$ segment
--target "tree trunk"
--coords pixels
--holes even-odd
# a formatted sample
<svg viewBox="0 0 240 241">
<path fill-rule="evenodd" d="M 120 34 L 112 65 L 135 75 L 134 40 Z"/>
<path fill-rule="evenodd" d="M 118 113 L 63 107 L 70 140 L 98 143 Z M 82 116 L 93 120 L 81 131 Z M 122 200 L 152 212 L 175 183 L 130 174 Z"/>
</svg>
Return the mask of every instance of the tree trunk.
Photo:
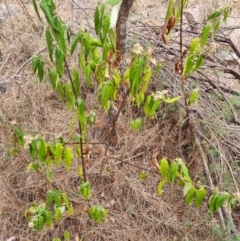
<svg viewBox="0 0 240 241">
<path fill-rule="evenodd" d="M 117 58 L 116 60 L 117 64 L 120 64 L 123 56 L 125 54 L 126 50 L 126 43 L 127 25 L 127 18 L 128 20 L 130 10 L 133 4 L 134 0 L 123 0 L 119 11 L 118 18 L 116 26 L 117 43 L 116 44 Z"/>
</svg>

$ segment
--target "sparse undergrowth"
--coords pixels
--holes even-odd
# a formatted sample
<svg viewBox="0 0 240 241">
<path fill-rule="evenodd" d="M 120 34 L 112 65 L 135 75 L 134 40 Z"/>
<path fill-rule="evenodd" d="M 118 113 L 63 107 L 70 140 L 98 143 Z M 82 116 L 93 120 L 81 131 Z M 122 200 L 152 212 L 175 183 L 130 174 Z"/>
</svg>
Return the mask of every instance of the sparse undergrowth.
<svg viewBox="0 0 240 241">
<path fill-rule="evenodd" d="M 201 38 L 195 38 L 190 45 L 190 54 L 186 56 L 185 65 L 179 60 L 175 67 L 175 72 L 181 72 L 181 80 L 185 110 L 175 103 L 182 95 L 173 96 L 163 89 L 154 92 L 148 87 L 149 81 L 159 74 L 160 69 L 153 55 L 153 50 L 146 51 L 138 44 L 131 53 L 129 64 L 125 66 L 124 75 L 119 70 L 115 58 L 115 45 L 116 37 L 113 30 L 109 28 L 110 20 L 101 5 L 95 13 L 95 30 L 100 38 L 94 38 L 86 32 L 79 32 L 74 36 L 54 13 L 53 1 L 40 1 L 49 25 L 45 32 L 51 63 L 38 56 L 33 57 L 33 70 L 38 73 L 40 81 L 49 80 L 53 89 L 58 91 L 58 95 L 50 91 L 50 96 L 42 97 L 44 106 L 48 97 L 53 104 L 51 113 L 57 107 L 58 112 L 69 110 L 69 114 L 52 119 L 52 125 L 66 121 L 65 128 L 53 135 L 48 126 L 32 131 L 27 126 L 19 128 L 19 120 L 10 122 L 12 131 L 6 128 L 5 135 L 12 135 L 15 146 L 10 152 L 15 158 L 9 156 L 10 160 L 21 160 L 17 165 L 7 159 L 3 168 L 4 172 L 10 168 L 6 163 L 13 163 L 13 167 L 22 170 L 9 181 L 17 187 L 9 200 L 16 200 L 2 210 L 3 217 L 9 216 L 13 220 L 17 212 L 10 213 L 11 208 L 16 210 L 19 214 L 18 224 L 27 223 L 23 218 L 24 212 L 29 226 L 35 230 L 42 230 L 38 239 L 49 240 L 56 238 L 67 240 L 71 238 L 87 240 L 106 240 L 133 239 L 140 236 L 146 239 L 182 240 L 217 240 L 217 236 L 209 225 L 211 218 L 207 215 L 203 217 L 201 213 L 208 212 L 207 203 L 197 213 L 193 204 L 189 209 L 183 200 L 189 205 L 194 198 L 196 206 L 200 206 L 206 194 L 209 185 L 204 179 L 200 164 L 196 167 L 194 152 L 199 153 L 198 147 L 195 143 L 191 128 L 185 118 L 189 118 L 190 106 L 198 104 L 198 88 L 186 94 L 185 81 L 189 74 L 198 70 L 204 61 L 203 48 L 210 33 L 211 25 L 206 25 Z M 212 213 L 224 204 L 234 205 L 236 196 L 223 192 L 219 192 L 216 187 L 209 202 L 209 209 Z M 167 15 L 166 20 L 167 32 L 163 31 L 162 38 L 166 41 L 166 37 L 174 26 L 172 17 Z M 199 217 L 204 230 L 199 236 L 191 231 L 195 222 Z M 79 58 L 79 63 L 73 67 L 69 60 L 69 49 L 73 57 Z M 223 8 L 218 15 L 212 15 L 209 20 L 225 13 Z M 79 44 L 81 54 L 73 55 Z M 4 223 L 5 231 L 9 228 L 10 223 Z M 63 107 L 60 101 L 67 102 L 67 108 Z M 186 167 L 183 161 L 192 160 Z M 47 122 L 41 113 L 42 123 Z M 44 77 L 44 73 L 48 72 L 50 77 Z M 29 148 L 30 154 L 22 150 Z M 26 166 L 30 173 L 25 175 Z M 91 219 L 101 224 L 97 226 Z M 2 125 L 8 126 L 4 119 Z M 51 228 L 43 229 L 45 224 Z M 211 196 L 210 187 L 207 197 Z M 169 148 L 178 146 L 176 150 Z M 173 186 L 167 183 L 179 184 Z M 127 232 L 131 226 L 131 233 Z M 157 194 L 162 195 L 160 199 Z M 81 198 L 80 193 L 85 199 Z"/>
</svg>

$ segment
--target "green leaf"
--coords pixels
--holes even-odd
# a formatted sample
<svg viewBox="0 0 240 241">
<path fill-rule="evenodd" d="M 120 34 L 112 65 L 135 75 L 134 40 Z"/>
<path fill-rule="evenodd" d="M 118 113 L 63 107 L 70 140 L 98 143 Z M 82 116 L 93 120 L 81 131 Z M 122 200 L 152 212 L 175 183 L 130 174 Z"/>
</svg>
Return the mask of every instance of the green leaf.
<svg viewBox="0 0 240 241">
<path fill-rule="evenodd" d="M 102 47 L 102 44 L 100 40 L 96 38 L 90 37 L 89 40 L 89 44 L 93 47 Z"/>
<path fill-rule="evenodd" d="M 56 143 L 55 146 L 55 150 L 54 155 L 55 161 L 57 168 L 60 164 L 62 159 L 63 149 L 64 148 L 62 144 L 60 143 Z"/>
<path fill-rule="evenodd" d="M 202 203 L 204 198 L 205 198 L 206 194 L 206 190 L 202 187 L 200 189 L 196 191 L 195 203 L 196 207 L 200 207 Z"/>
<path fill-rule="evenodd" d="M 198 50 L 200 39 L 198 36 L 197 38 L 193 39 L 190 44 L 189 51 L 190 49 L 190 54 L 192 54 L 197 50 Z"/>
<path fill-rule="evenodd" d="M 104 43 L 108 33 L 110 26 L 110 19 L 108 15 L 104 15 L 103 20 L 102 26 L 103 34 L 101 41 L 103 45 L 103 43 Z"/>
<path fill-rule="evenodd" d="M 108 5 L 112 5 L 113 6 L 117 4 L 123 0 L 109 0 L 104 3 L 104 4 Z"/>
<path fill-rule="evenodd" d="M 142 120 L 143 119 L 139 118 L 137 119 L 133 121 L 132 120 L 130 124 L 132 129 L 132 130 L 137 131 L 139 131 L 141 127 L 142 123 Z"/>
<path fill-rule="evenodd" d="M 94 25 L 96 34 L 99 35 L 100 29 L 100 14 L 99 7 L 96 7 L 94 15 Z"/>
<path fill-rule="evenodd" d="M 204 62 L 205 58 L 206 57 L 202 54 L 200 54 L 197 59 L 196 62 L 196 63 L 194 67 L 194 71 L 196 71 L 200 69 Z"/>
<path fill-rule="evenodd" d="M 92 60 L 95 64 L 95 66 L 98 62 L 100 58 L 99 55 L 98 49 L 95 47 L 96 48 L 92 48 L 92 52 L 93 58 Z"/>
<path fill-rule="evenodd" d="M 96 113 L 95 112 L 91 110 L 89 115 L 86 117 L 86 121 L 88 125 L 92 126 L 95 122 L 96 120 Z"/>
<path fill-rule="evenodd" d="M 81 42 L 81 41 L 83 37 L 83 33 L 81 32 L 79 33 L 78 34 L 73 42 L 71 48 L 71 52 L 70 50 L 71 54 L 73 54 L 75 50 L 78 43 Z"/>
<path fill-rule="evenodd" d="M 90 191 L 91 193 L 91 187 L 89 182 L 82 182 L 80 186 L 80 192 L 83 197 L 87 199 L 89 199 L 91 194 Z"/>
<path fill-rule="evenodd" d="M 196 106 L 197 105 L 199 93 L 198 94 L 199 88 L 195 88 L 190 94 L 189 99 L 189 103 L 188 104 L 189 106 L 193 104 Z"/>
<path fill-rule="evenodd" d="M 44 68 L 43 70 L 44 65 L 44 61 L 40 60 L 40 61 L 38 65 L 38 76 L 40 80 L 41 83 L 44 77 Z"/>
<path fill-rule="evenodd" d="M 231 7 L 226 7 L 224 10 L 224 15 L 223 22 L 226 22 L 227 18 L 231 15 L 232 9 Z"/>
<path fill-rule="evenodd" d="M 65 57 L 67 48 L 66 47 L 65 36 L 66 26 L 62 24 L 61 20 L 57 17 L 55 17 L 55 22 L 58 27 L 58 31 L 56 31 L 54 32 L 56 41 L 57 41 L 58 46 L 60 49 L 62 53 L 63 57 L 64 60 Z"/>
<path fill-rule="evenodd" d="M 144 68 L 144 57 L 137 57 L 134 61 L 130 70 L 129 77 L 131 93 L 135 96 L 137 95 L 139 88 L 142 82 L 142 76 L 141 78 Z"/>
<path fill-rule="evenodd" d="M 229 200 L 232 196 L 231 194 L 227 193 L 223 194 L 220 194 L 217 199 L 216 201 L 215 208 L 216 211 L 228 201 L 228 198 Z"/>
<path fill-rule="evenodd" d="M 49 72 L 49 76 L 51 81 L 52 88 L 55 90 L 57 88 L 59 79 L 58 76 L 57 71 L 55 69 L 51 69 Z"/>
<path fill-rule="evenodd" d="M 160 161 L 159 170 L 164 180 L 167 180 L 168 179 L 169 169 L 169 164 L 166 158 L 162 158 Z"/>
<path fill-rule="evenodd" d="M 143 180 L 147 179 L 148 175 L 144 172 L 142 172 L 139 176 L 140 181 L 141 180 Z"/>
<path fill-rule="evenodd" d="M 151 95 L 152 96 L 148 95 L 145 102 L 144 109 L 144 113 L 149 116 L 149 117 L 154 118 L 155 114 L 157 109 L 161 103 L 161 100 L 154 100 L 154 97 Z"/>
<path fill-rule="evenodd" d="M 64 147 L 63 156 L 63 157 L 66 169 L 69 171 L 70 169 L 73 158 L 73 156 L 72 149 L 70 147 L 66 147 L 65 149 Z"/>
<path fill-rule="evenodd" d="M 49 28 L 46 28 L 45 33 L 45 35 L 47 43 L 49 55 L 50 60 L 53 62 L 53 56 L 52 58 L 53 52 L 53 39 L 50 31 Z"/>
<path fill-rule="evenodd" d="M 98 223 L 102 223 L 103 220 L 107 218 L 107 211 L 103 206 L 99 205 L 98 206 L 96 205 L 97 206 L 92 206 L 88 211 L 89 215 L 91 219 Z"/>
<path fill-rule="evenodd" d="M 178 164 L 174 161 L 173 161 L 170 166 L 168 179 L 170 183 L 174 183 L 176 175 L 178 174 Z"/>
<path fill-rule="evenodd" d="M 35 12 L 36 12 L 38 17 L 41 22 L 42 22 L 38 9 L 38 8 L 36 0 L 32 0 Z"/>
<path fill-rule="evenodd" d="M 139 93 L 136 97 L 137 108 L 138 107 L 139 108 L 144 101 L 145 97 L 146 96 L 142 93 L 143 94 Z"/>
<path fill-rule="evenodd" d="M 192 182 L 187 182 L 189 181 L 185 182 L 184 189 L 183 188 L 183 192 L 184 198 L 188 192 L 193 186 Z"/>
<path fill-rule="evenodd" d="M 117 38 L 116 33 L 113 28 L 110 28 L 109 31 L 109 37 L 112 47 L 114 51 L 115 53 L 116 51 L 116 40 Z"/>
<path fill-rule="evenodd" d="M 72 70 L 73 82 L 75 91 L 77 95 L 78 97 L 80 93 L 80 83 L 79 74 L 77 70 L 75 69 Z"/>
<path fill-rule="evenodd" d="M 150 79 L 151 81 L 152 73 L 152 68 L 149 66 L 147 66 L 147 68 L 144 74 L 143 79 L 144 81 L 140 91 L 140 93 L 145 93 L 145 91 L 146 91 L 149 84 Z"/>
<path fill-rule="evenodd" d="M 185 163 L 182 163 L 181 165 L 181 169 L 183 176 L 183 178 L 187 181 L 192 182 L 191 178 L 190 177 L 188 172 L 188 168 L 186 167 Z"/>
<path fill-rule="evenodd" d="M 62 195 L 62 199 L 63 197 L 65 204 L 66 202 L 66 206 L 69 206 L 70 204 L 69 198 L 68 198 L 67 194 L 63 192 Z"/>
<path fill-rule="evenodd" d="M 103 45 L 102 58 L 103 61 L 107 61 L 108 55 L 111 48 L 111 45 L 109 43 L 105 42 Z"/>
<path fill-rule="evenodd" d="M 29 145 L 30 149 L 29 147 L 30 154 L 33 160 L 35 160 L 37 157 L 37 142 L 38 141 L 34 140 Z"/>
<path fill-rule="evenodd" d="M 51 212 L 46 209 L 44 209 L 43 214 L 45 223 L 49 226 L 51 226 L 52 222 L 52 216 Z"/>
<path fill-rule="evenodd" d="M 85 70 L 86 76 L 86 80 L 87 86 L 90 86 L 91 80 L 91 66 L 89 63 L 87 66 L 86 64 Z"/>
<path fill-rule="evenodd" d="M 39 216 L 37 220 L 35 220 L 34 225 L 35 223 L 34 228 L 34 229 L 38 230 L 42 230 L 43 229 L 44 221 L 44 217 L 43 216 Z"/>
<path fill-rule="evenodd" d="M 65 86 L 66 96 L 67 100 L 68 110 L 71 111 L 75 104 L 75 97 L 73 92 L 72 87 L 70 83 L 67 83 Z"/>
<path fill-rule="evenodd" d="M 69 215 L 73 215 L 74 209 L 73 211 L 73 206 L 72 205 L 68 207 L 68 213 Z"/>
<path fill-rule="evenodd" d="M 219 28 L 220 24 L 220 21 L 216 21 L 218 20 L 214 21 L 213 20 L 212 26 L 213 24 L 214 35 L 216 33 Z"/>
<path fill-rule="evenodd" d="M 194 57 L 191 55 L 187 57 L 185 61 L 184 66 L 183 75 L 186 77 L 192 72 L 194 64 Z"/>
<path fill-rule="evenodd" d="M 40 61 L 40 60 L 39 56 L 35 56 L 32 61 L 32 66 L 34 74 L 35 74 L 38 68 Z"/>
<path fill-rule="evenodd" d="M 65 231 L 64 234 L 64 241 L 70 241 L 70 238 L 71 236 L 69 231 Z"/>
<path fill-rule="evenodd" d="M 207 20 L 205 21 L 209 21 L 220 16 L 221 12 L 219 11 L 217 11 L 208 16 Z"/>
<path fill-rule="evenodd" d="M 40 138 L 37 142 L 38 150 L 38 157 L 41 162 L 45 162 L 46 158 L 47 158 L 47 154 L 46 150 L 47 148 L 47 144 L 41 139 Z"/>
<path fill-rule="evenodd" d="M 110 99 L 113 98 L 114 91 L 114 87 L 113 82 L 107 81 L 109 82 L 104 82 L 103 85 L 101 101 L 102 108 L 103 106 L 107 112 L 108 111 L 110 107 Z"/>
<path fill-rule="evenodd" d="M 56 31 L 60 31 L 59 30 L 55 22 L 54 13 L 54 9 L 55 11 L 56 7 L 53 1 L 51 0 L 43 0 L 40 2 L 40 6 L 44 13 L 49 25 Z"/>
<path fill-rule="evenodd" d="M 209 210 L 212 215 L 216 210 L 216 202 L 218 198 L 219 195 L 216 191 L 215 194 L 214 192 L 210 198 L 209 203 Z"/>
<path fill-rule="evenodd" d="M 64 87 L 61 82 L 58 82 L 57 89 L 61 99 L 64 103 L 65 99 Z"/>
<path fill-rule="evenodd" d="M 110 29 L 111 29 L 113 30 L 116 26 L 117 21 L 118 17 L 118 14 L 120 9 L 118 5 L 114 5 L 111 9 L 110 18 Z"/>
<path fill-rule="evenodd" d="M 24 144 L 24 140 L 23 137 L 24 139 L 24 134 L 22 130 L 20 129 L 22 128 L 16 127 L 15 126 L 14 131 L 15 135 L 17 139 L 18 144 L 23 146 Z"/>
<path fill-rule="evenodd" d="M 27 171 L 33 170 L 34 171 L 38 171 L 40 167 L 41 166 L 37 163 L 31 162 L 27 167 Z"/>
<path fill-rule="evenodd" d="M 63 71 L 63 67 L 64 57 L 60 49 L 58 48 L 55 49 L 56 66 L 57 72 L 60 78 L 62 77 Z"/>
<path fill-rule="evenodd" d="M 60 192 L 59 191 L 55 191 L 53 192 L 54 202 L 57 207 L 61 206 L 61 196 L 62 196 Z"/>
<path fill-rule="evenodd" d="M 173 103 L 177 101 L 183 97 L 179 96 L 175 96 L 177 97 L 169 98 L 163 98 L 163 101 L 169 104 Z"/>
<path fill-rule="evenodd" d="M 89 34 L 88 33 L 84 33 L 84 35 L 82 39 L 83 45 L 84 43 L 85 51 L 85 59 L 86 59 L 91 51 L 90 38 Z"/>
<path fill-rule="evenodd" d="M 53 174 L 51 169 L 49 168 L 47 168 L 46 173 L 46 179 L 47 177 L 48 181 L 51 181 L 52 180 L 52 176 Z"/>
<path fill-rule="evenodd" d="M 162 195 L 163 191 L 162 189 L 166 181 L 164 178 L 163 180 L 159 182 L 158 189 L 157 188 L 158 195 Z"/>
<path fill-rule="evenodd" d="M 201 42 L 200 46 L 203 47 L 206 43 L 210 34 L 211 30 L 211 26 L 209 25 L 205 25 L 202 31 L 201 38 Z"/>
<path fill-rule="evenodd" d="M 70 27 L 68 27 L 67 30 L 67 36 L 68 44 L 70 44 L 71 43 L 71 39 L 74 34 L 73 33 Z"/>
<path fill-rule="evenodd" d="M 165 22 L 166 24 L 171 15 L 172 14 L 175 3 L 175 0 L 169 0 L 168 5 L 168 7 L 166 13 L 165 20 Z"/>
<path fill-rule="evenodd" d="M 58 222 L 62 217 L 60 208 L 59 207 L 55 209 L 55 221 Z"/>
<path fill-rule="evenodd" d="M 85 142 L 86 132 L 86 116 L 85 105 L 85 101 L 83 100 L 78 100 L 78 105 L 77 114 L 78 120 L 80 123 L 82 131 L 82 135 L 81 137 L 83 142 Z"/>
<path fill-rule="evenodd" d="M 50 190 L 47 192 L 46 201 L 46 205 L 49 205 L 53 203 L 54 197 L 54 191 Z"/>
<path fill-rule="evenodd" d="M 193 198 L 196 191 L 195 187 L 192 186 L 188 191 L 185 199 L 187 205 L 191 205 L 189 204 L 191 203 Z"/>
</svg>

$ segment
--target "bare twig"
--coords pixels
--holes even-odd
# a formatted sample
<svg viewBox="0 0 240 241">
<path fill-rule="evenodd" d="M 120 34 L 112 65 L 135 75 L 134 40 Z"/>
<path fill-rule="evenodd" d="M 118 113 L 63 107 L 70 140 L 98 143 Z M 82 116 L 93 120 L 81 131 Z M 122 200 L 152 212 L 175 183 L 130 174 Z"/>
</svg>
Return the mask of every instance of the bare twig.
<svg viewBox="0 0 240 241">
<path fill-rule="evenodd" d="M 82 168 L 84 180 L 85 182 L 87 181 L 85 167 L 84 159 L 83 148 L 82 131 L 82 127 L 80 122 L 78 119 L 78 125 L 80 138 L 79 142 L 81 159 L 82 163 Z M 67 71 L 69 78 L 73 91 L 76 101 L 78 97 L 78 95 L 74 86 L 74 85 L 71 73 L 70 72 L 67 61 L 66 60 L 65 58 L 64 61 Z"/>
<path fill-rule="evenodd" d="M 201 139 L 198 132 L 195 129 L 194 123 L 192 123 L 192 127 L 194 134 L 195 141 L 200 152 L 202 160 L 204 165 L 205 173 L 206 174 L 209 185 L 212 192 L 214 191 L 214 187 L 210 172 L 209 168 L 208 167 L 208 163 L 206 155 L 203 149 L 200 140 L 201 142 Z M 216 212 L 218 212 L 218 215 L 221 227 L 224 231 L 226 228 L 226 226 L 224 220 L 223 214 L 221 209 L 220 209 Z M 192 121 L 193 121 L 192 117 L 191 120 Z"/>
<path fill-rule="evenodd" d="M 111 127 L 110 128 L 109 132 L 108 137 L 107 145 L 105 149 L 105 155 L 104 153 L 105 158 L 103 158 L 101 165 L 100 172 L 100 176 L 102 176 L 103 170 L 106 162 L 108 158 L 107 159 L 107 154 L 109 146 L 111 142 L 112 134 L 115 129 L 118 118 L 121 111 L 123 107 L 130 92 L 130 89 L 128 89 L 125 95 L 123 100 L 122 101 L 121 106 L 120 106 L 116 115 L 113 122 Z"/>
<path fill-rule="evenodd" d="M 233 122 L 236 124 L 240 125 L 240 121 L 234 109 L 233 108 L 232 104 L 230 102 L 223 92 L 216 83 L 214 84 L 217 89 L 220 93 L 225 101 L 226 101 L 230 108 L 233 115 Z M 200 71 L 199 72 L 199 73 L 211 82 L 214 82 L 212 81 L 211 81 L 209 77 Z"/>
</svg>

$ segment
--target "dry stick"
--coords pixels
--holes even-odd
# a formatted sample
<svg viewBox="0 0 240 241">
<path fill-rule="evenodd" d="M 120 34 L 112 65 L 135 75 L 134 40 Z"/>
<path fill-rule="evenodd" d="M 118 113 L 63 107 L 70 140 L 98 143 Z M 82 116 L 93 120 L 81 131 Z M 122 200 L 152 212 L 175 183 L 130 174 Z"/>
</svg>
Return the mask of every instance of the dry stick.
<svg viewBox="0 0 240 241">
<path fill-rule="evenodd" d="M 203 160 L 204 167 L 205 171 L 211 191 L 213 192 L 214 191 L 214 187 L 210 172 L 209 168 L 208 167 L 208 163 L 206 155 L 204 151 L 200 142 L 201 139 L 197 131 L 193 129 L 195 141 L 200 152 L 202 160 Z M 221 228 L 224 230 L 226 229 L 226 226 L 224 220 L 223 214 L 221 209 L 220 209 L 216 212 L 218 212 L 218 215 L 220 223 Z M 195 128 L 194 124 L 192 122 L 192 128 Z"/>
<path fill-rule="evenodd" d="M 232 105 L 221 89 L 219 87 L 216 83 L 215 86 L 222 96 L 225 101 L 226 101 L 230 108 L 233 115 L 233 122 L 236 124 L 240 125 L 240 121 L 235 111 L 234 110 Z M 208 76 L 207 76 L 200 71 L 198 72 L 207 79 L 209 79 Z"/>
<path fill-rule="evenodd" d="M 234 234 L 238 233 L 238 231 L 235 225 L 232 217 L 230 212 L 226 206 L 222 206 L 221 209 L 223 213 L 226 220 L 227 220 L 227 224 L 230 224 L 231 229 Z M 224 160 L 228 167 L 231 174 L 232 178 L 233 179 L 237 194 L 239 191 L 234 175 L 232 171 L 232 169 L 229 163 L 225 157 L 221 155 L 220 149 L 219 151 L 220 155 L 223 160 Z M 218 148 L 206 137 L 202 134 L 200 130 L 198 130 L 198 134 L 203 138 L 211 145 L 216 149 Z"/>
<path fill-rule="evenodd" d="M 8 81 L 9 83 L 12 80 L 14 80 L 22 70 L 26 64 L 30 62 L 36 55 L 40 53 L 46 49 L 46 47 L 45 47 L 32 56 L 22 64 L 15 74 L 12 76 L 10 81 Z M 25 93 L 21 86 L 20 85 L 17 81 L 13 82 L 18 86 L 21 92 L 25 95 L 26 95 L 26 96 L 28 100 L 28 104 L 29 102 L 30 108 L 29 113 L 31 113 L 31 107 L 32 107 L 30 103 L 31 103 L 31 100 L 28 93 Z M 6 82 L 7 84 L 7 80 Z"/>
<path fill-rule="evenodd" d="M 101 178 L 102 176 L 103 170 L 106 162 L 108 158 L 107 154 L 109 146 L 110 145 L 112 136 L 113 130 L 115 130 L 116 125 L 120 112 L 123 107 L 123 105 L 124 105 L 127 98 L 130 92 L 130 90 L 129 88 L 125 95 L 120 107 L 119 108 L 117 113 L 112 124 L 112 126 L 111 126 L 109 131 L 107 144 L 104 155 L 106 157 L 104 158 L 103 159 L 101 163 L 100 174 Z"/>
<path fill-rule="evenodd" d="M 84 160 L 83 152 L 83 148 L 82 131 L 82 127 L 80 121 L 78 121 L 79 132 L 80 136 L 80 140 L 79 142 L 81 155 L 82 167 L 83 174 L 84 180 L 85 183 L 87 180 L 86 176 Z M 66 66 L 69 77 L 72 87 L 75 98 L 77 101 L 78 96 L 75 89 L 73 82 L 72 76 L 69 69 L 66 59 L 64 59 L 65 66 Z"/>
<path fill-rule="evenodd" d="M 197 145 L 201 155 L 203 162 L 206 175 L 212 192 L 214 191 L 214 187 L 209 168 L 208 169 L 208 164 L 206 155 L 200 142 L 201 138 L 202 138 L 206 139 L 209 144 L 210 144 L 215 148 L 217 147 L 207 139 L 202 133 L 199 129 L 196 129 L 196 125 L 194 125 L 194 121 L 192 117 L 190 117 L 191 119 L 191 127 L 194 133 L 195 141 Z M 231 228 L 232 232 L 236 234 L 238 231 L 235 226 L 232 218 L 230 213 L 228 209 L 222 206 L 217 212 L 218 212 L 218 215 L 221 227 L 224 230 L 226 230 L 226 224 L 225 226 L 224 216 L 226 217 L 227 222 L 231 224 Z M 237 193 L 239 190 L 234 176 L 231 169 L 230 165 L 224 157 L 223 158 L 223 159 L 226 163 L 229 169 L 233 179 Z"/>
<path fill-rule="evenodd" d="M 240 96 L 240 92 L 234 90 L 226 87 L 220 86 L 219 87 L 223 92 L 237 96 Z M 210 79 L 206 79 L 201 77 L 197 77 L 198 79 L 199 80 L 209 83 L 210 86 L 212 86 L 212 89 L 216 89 L 216 84 L 212 81 Z M 196 76 L 192 75 L 189 76 L 189 77 L 194 80 L 196 79 Z"/>
<path fill-rule="evenodd" d="M 118 163 L 123 163 L 123 162 L 138 169 L 148 172 L 149 172 L 159 175 L 159 172 L 148 169 L 137 165 L 133 164 L 126 160 L 133 158 L 131 156 L 130 158 L 123 160 L 125 159 L 120 159 L 113 156 L 108 156 L 108 158 L 112 158 L 118 161 L 120 162 Z"/>
<path fill-rule="evenodd" d="M 22 8 L 25 13 L 29 19 L 33 24 L 34 31 L 35 29 L 36 31 L 36 27 L 34 22 L 27 9 L 24 4 L 22 0 L 18 0 L 17 1 L 18 3 Z M 18 2 L 20 1 L 20 3 Z"/>
<path fill-rule="evenodd" d="M 180 54 L 181 68 L 180 66 L 181 74 L 181 86 L 184 97 L 185 108 L 187 117 L 189 117 L 189 110 L 187 100 L 187 95 L 185 89 L 185 80 L 183 74 L 183 8 L 184 2 L 185 1 L 181 0 L 181 10 L 180 27 Z"/>
<path fill-rule="evenodd" d="M 210 69 L 218 69 L 224 72 L 224 73 L 228 73 L 235 77 L 236 79 L 240 80 L 240 74 L 236 71 L 230 68 L 224 66 L 220 66 L 215 64 L 209 64 L 207 67 Z M 211 60 L 213 59 L 211 58 L 207 57 Z"/>
<path fill-rule="evenodd" d="M 2 70 L 5 65 L 8 61 L 9 57 L 10 59 L 11 54 L 12 53 L 8 54 L 8 55 L 5 59 L 0 68 L 0 74 Z M 2 83 L 2 82 L 1 81 L 1 83 Z"/>
<path fill-rule="evenodd" d="M 8 189 L 8 194 L 9 192 L 12 196 L 13 197 L 15 198 L 14 201 L 16 203 L 18 207 L 22 207 L 26 204 L 21 200 L 20 200 L 12 188 L 7 184 L 5 180 L 6 180 L 6 178 L 4 174 L 2 173 L 1 172 L 1 176 L 0 179 L 1 177 L 3 184 L 4 182 L 4 187 Z M 11 199 L 12 201 L 12 198 Z"/>
<path fill-rule="evenodd" d="M 216 36 L 215 35 L 214 40 L 218 42 L 228 43 L 234 51 L 236 55 L 240 58 L 240 52 L 236 46 L 230 38 L 220 36 Z"/>
<path fill-rule="evenodd" d="M 47 47 L 45 47 L 43 48 L 37 52 L 37 53 L 33 55 L 23 63 L 17 71 L 12 77 L 13 80 L 21 71 L 27 63 L 31 61 L 34 57 L 44 51 Z"/>
<path fill-rule="evenodd" d="M 8 15 L 9 18 L 11 22 L 11 26 L 14 40 L 15 40 L 15 35 L 13 29 L 13 25 L 14 27 L 13 22 L 10 11 L 9 10 L 8 6 L 6 2 L 6 0 L 4 1 L 5 5 Z"/>
<path fill-rule="evenodd" d="M 226 164 L 232 177 L 232 179 L 234 183 L 236 191 L 237 192 L 239 193 L 239 189 L 235 178 L 232 170 L 231 166 L 225 157 L 219 152 L 222 158 Z M 204 134 L 199 130 L 197 130 L 197 134 L 201 137 L 205 139 L 211 146 L 217 150 L 218 149 Z"/>
</svg>

